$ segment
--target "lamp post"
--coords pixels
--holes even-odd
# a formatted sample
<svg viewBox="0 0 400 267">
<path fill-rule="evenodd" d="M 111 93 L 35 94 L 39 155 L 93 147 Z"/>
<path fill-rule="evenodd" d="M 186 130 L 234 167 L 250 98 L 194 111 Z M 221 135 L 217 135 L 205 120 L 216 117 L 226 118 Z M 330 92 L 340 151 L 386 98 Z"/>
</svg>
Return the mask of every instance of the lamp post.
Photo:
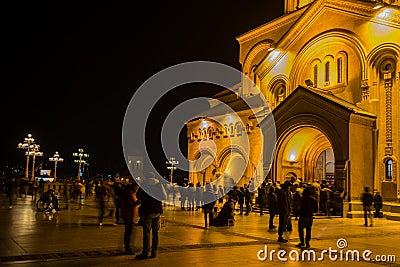
<svg viewBox="0 0 400 267">
<path fill-rule="evenodd" d="M 25 153 L 29 156 L 32 156 L 33 160 L 32 161 L 32 168 L 31 179 L 29 181 L 33 180 L 34 182 L 35 178 L 35 158 L 38 156 L 43 156 L 43 152 L 39 152 L 40 146 L 41 145 L 33 144 L 31 147 L 30 151 L 28 151 Z"/>
<path fill-rule="evenodd" d="M 25 154 L 27 155 L 26 162 L 25 174 L 25 178 L 28 179 L 29 172 L 28 167 L 29 169 L 29 161 L 30 153 L 29 153 L 32 148 L 32 147 L 34 143 L 34 139 L 31 134 L 27 134 L 29 135 L 24 139 L 24 143 L 19 143 L 17 147 L 17 148 L 27 150 L 27 151 Z"/>
<path fill-rule="evenodd" d="M 173 178 L 173 171 L 177 169 L 177 168 L 174 166 L 179 164 L 179 162 L 175 160 L 175 157 L 170 157 L 170 159 L 165 163 L 172 165 L 166 168 L 171 170 L 170 175 L 170 181 L 172 184 Z"/>
<path fill-rule="evenodd" d="M 54 181 L 56 181 L 57 175 L 56 177 L 57 163 L 59 162 L 63 162 L 64 160 L 65 159 L 61 158 L 58 152 L 55 152 L 55 153 L 52 158 L 51 156 L 49 159 L 49 161 L 53 161 L 55 165 L 54 166 Z"/>
<path fill-rule="evenodd" d="M 74 158 L 75 157 L 76 157 L 80 158 L 73 161 L 76 163 L 78 163 L 78 175 L 77 177 L 78 181 L 80 180 L 82 165 L 86 163 L 86 161 L 81 158 L 88 158 L 89 156 L 89 154 L 82 153 L 85 151 L 81 148 L 80 148 L 78 153 L 73 153 Z"/>
</svg>

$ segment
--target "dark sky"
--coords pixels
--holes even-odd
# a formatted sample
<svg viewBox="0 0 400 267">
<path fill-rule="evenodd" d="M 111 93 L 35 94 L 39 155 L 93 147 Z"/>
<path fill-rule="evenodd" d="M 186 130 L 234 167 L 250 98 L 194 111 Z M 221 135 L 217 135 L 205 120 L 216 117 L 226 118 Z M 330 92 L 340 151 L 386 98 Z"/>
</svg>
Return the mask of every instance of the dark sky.
<svg viewBox="0 0 400 267">
<path fill-rule="evenodd" d="M 2 49 L 0 62 L 2 66 L 1 89 L 1 146 L 0 168 L 6 164 L 24 166 L 25 160 L 23 153 L 15 147 L 30 132 L 46 155 L 40 160 L 47 164 L 49 157 L 57 150 L 65 160 L 61 171 L 67 172 L 74 168 L 72 153 L 82 147 L 90 156 L 90 166 L 94 172 L 124 168 L 121 138 L 122 123 L 126 108 L 136 89 L 148 78 L 164 68 L 187 61 L 204 60 L 219 62 L 241 69 L 238 61 L 239 49 L 236 37 L 283 14 L 283 1 L 160 1 L 140 1 L 140 8 L 137 1 L 45 1 L 3 1 L 0 10 Z M 186 94 L 184 90 L 177 90 L 172 100 L 160 105 L 167 114 L 175 103 L 191 97 L 210 94 L 215 91 L 204 88 Z"/>
</svg>

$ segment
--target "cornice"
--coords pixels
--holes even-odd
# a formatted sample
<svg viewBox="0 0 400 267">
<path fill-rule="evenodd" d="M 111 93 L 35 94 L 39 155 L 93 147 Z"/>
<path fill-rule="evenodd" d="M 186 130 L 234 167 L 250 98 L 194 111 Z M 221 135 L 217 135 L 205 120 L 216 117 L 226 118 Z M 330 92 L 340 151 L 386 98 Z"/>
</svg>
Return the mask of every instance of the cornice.
<svg viewBox="0 0 400 267">
<path fill-rule="evenodd" d="M 252 30 L 237 37 L 236 38 L 240 45 L 243 43 L 258 37 L 265 34 L 269 32 L 272 32 L 288 24 L 292 24 L 295 23 L 302 14 L 302 12 L 295 12 L 283 16 L 276 19 L 272 21 L 258 27 Z"/>
</svg>

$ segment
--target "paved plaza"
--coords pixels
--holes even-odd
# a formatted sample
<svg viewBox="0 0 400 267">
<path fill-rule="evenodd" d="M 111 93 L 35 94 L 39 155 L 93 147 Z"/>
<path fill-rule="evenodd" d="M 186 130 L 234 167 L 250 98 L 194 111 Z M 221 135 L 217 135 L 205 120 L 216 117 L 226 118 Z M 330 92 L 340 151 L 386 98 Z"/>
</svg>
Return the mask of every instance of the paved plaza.
<svg viewBox="0 0 400 267">
<path fill-rule="evenodd" d="M 294 246 L 299 242 L 297 234 L 297 223 L 293 220 L 294 230 L 285 234 L 289 242 L 285 244 L 277 244 L 277 232 L 268 230 L 268 214 L 263 216 L 253 212 L 248 216 L 237 215 L 234 226 L 203 228 L 203 215 L 201 211 L 182 211 L 177 207 L 165 207 L 165 223 L 160 232 L 160 244 L 157 258 L 138 261 L 131 255 L 123 255 L 123 238 L 124 226 L 116 224 L 113 216 L 106 217 L 102 226 L 97 225 L 98 207 L 93 197 L 84 200 L 81 208 L 76 204 L 71 204 L 68 209 L 64 209 L 50 216 L 35 210 L 30 197 L 16 199 L 12 209 L 8 209 L 8 204 L 5 194 L 0 194 L 0 266 L 7 266 L 137 266 L 193 266 L 271 266 L 287 264 L 294 266 L 310 266 L 322 264 L 333 266 L 400 266 L 400 222 L 383 219 L 375 219 L 373 227 L 363 227 L 363 219 L 353 219 L 317 217 L 314 222 L 311 248 L 316 254 L 316 261 L 309 261 L 305 253 L 305 260 L 301 261 L 302 250 Z M 135 225 L 132 243 L 138 255 L 141 249 L 142 228 Z M 372 261 L 353 261 L 351 255 L 356 249 L 362 258 L 363 251 L 370 250 L 371 254 L 365 254 Z M 396 262 L 385 263 L 373 261 L 378 255 L 382 258 L 396 256 Z M 326 251 L 323 260 L 319 259 L 324 250 L 330 249 L 339 251 L 331 254 L 332 260 Z M 288 262 L 278 260 L 278 250 L 284 250 L 286 254 L 280 256 Z M 263 261 L 264 253 L 257 253 L 267 247 L 268 257 Z M 112 208 L 111 198 L 108 207 Z M 298 253 L 300 261 L 295 260 Z M 279 224 L 276 217 L 275 225 Z M 346 262 L 346 255 L 350 257 Z M 338 243 L 338 239 L 344 239 Z M 336 254 L 337 259 L 333 260 Z"/>
</svg>

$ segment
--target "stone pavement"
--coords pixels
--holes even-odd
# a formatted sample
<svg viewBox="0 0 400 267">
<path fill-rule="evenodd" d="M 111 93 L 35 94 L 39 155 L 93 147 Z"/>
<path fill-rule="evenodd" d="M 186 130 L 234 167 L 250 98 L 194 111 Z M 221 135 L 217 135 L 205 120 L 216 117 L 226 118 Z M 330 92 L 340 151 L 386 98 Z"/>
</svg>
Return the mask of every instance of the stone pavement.
<svg viewBox="0 0 400 267">
<path fill-rule="evenodd" d="M 12 209 L 8 209 L 7 201 L 4 194 L 0 194 L 0 266 L 136 266 L 194 266 L 272 266 L 286 264 L 308 266 L 323 264 L 334 266 L 376 266 L 380 265 L 391 266 L 400 266 L 400 222 L 383 219 L 374 219 L 374 227 L 363 227 L 363 219 L 331 218 L 317 217 L 314 223 L 311 245 L 316 254 L 316 261 L 308 261 L 308 251 L 304 252 L 306 257 L 304 261 L 296 261 L 289 258 L 289 252 L 293 259 L 298 253 L 300 260 L 303 251 L 295 246 L 298 242 L 297 223 L 293 220 L 294 231 L 285 234 L 290 243 L 282 244 L 277 243 L 277 231 L 267 231 L 269 215 L 261 216 L 253 212 L 248 216 L 236 216 L 235 226 L 203 228 L 202 211 L 182 211 L 177 207 L 166 207 L 164 214 L 166 220 L 165 227 L 160 228 L 160 244 L 157 258 L 139 261 L 132 256 L 122 255 L 124 225 L 114 225 L 114 217 L 106 217 L 102 226 L 97 225 L 97 203 L 91 198 L 84 200 L 81 208 L 76 204 L 71 204 L 68 209 L 64 209 L 50 216 L 35 210 L 30 197 L 16 199 Z M 396 262 L 356 261 L 346 261 L 346 254 L 351 255 L 355 249 L 362 254 L 366 249 L 371 251 L 370 259 L 374 259 L 377 255 L 388 258 L 393 254 L 396 258 Z M 136 252 L 140 253 L 142 233 L 140 226 L 135 226 L 132 243 Z M 318 260 L 322 252 L 330 248 L 338 250 L 338 258 L 335 262 L 325 253 L 323 260 Z M 265 261 L 258 260 L 257 253 L 266 247 L 269 255 Z M 344 257 L 340 260 L 340 250 L 337 243 L 338 239 L 344 239 L 339 245 L 347 243 L 347 247 L 340 247 Z M 283 250 L 286 254 L 281 256 L 289 261 L 284 263 L 278 259 L 278 250 Z M 108 209 L 112 209 L 112 200 L 110 200 Z M 269 256 L 274 249 L 272 261 Z M 260 257 L 265 256 L 261 252 Z"/>
</svg>

